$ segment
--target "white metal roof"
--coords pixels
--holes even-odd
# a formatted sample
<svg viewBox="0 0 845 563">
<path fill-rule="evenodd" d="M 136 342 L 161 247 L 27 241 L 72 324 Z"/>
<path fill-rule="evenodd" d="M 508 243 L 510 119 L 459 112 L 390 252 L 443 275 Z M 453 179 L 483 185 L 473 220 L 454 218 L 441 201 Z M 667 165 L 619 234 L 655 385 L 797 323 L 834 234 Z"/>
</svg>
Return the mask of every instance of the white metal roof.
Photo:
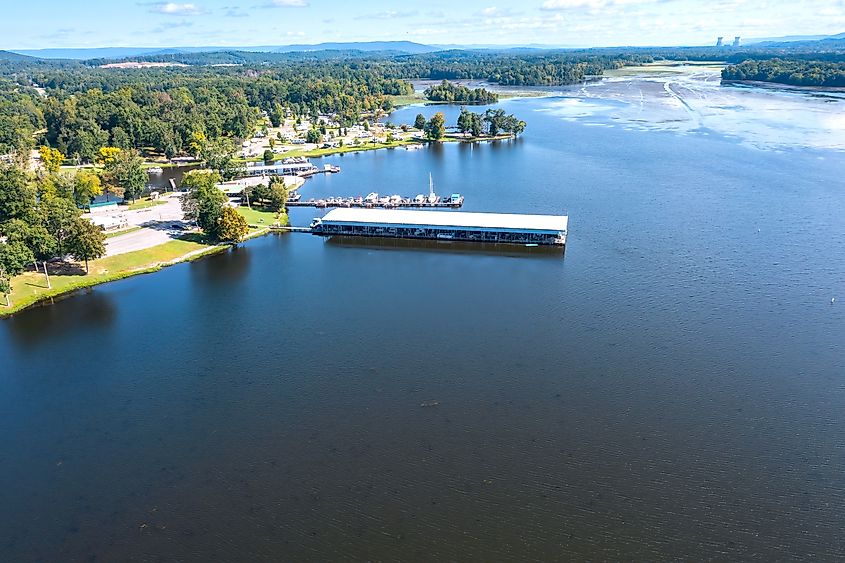
<svg viewBox="0 0 845 563">
<path fill-rule="evenodd" d="M 336 208 L 327 213 L 322 220 L 326 222 L 384 224 L 393 225 L 429 225 L 441 227 L 474 227 L 492 229 L 507 229 L 537 231 L 550 231 L 559 232 L 566 231 L 568 226 L 568 216 L 558 215 L 536 215 L 463 212 L 451 211 L 399 210 L 350 208 Z"/>
</svg>

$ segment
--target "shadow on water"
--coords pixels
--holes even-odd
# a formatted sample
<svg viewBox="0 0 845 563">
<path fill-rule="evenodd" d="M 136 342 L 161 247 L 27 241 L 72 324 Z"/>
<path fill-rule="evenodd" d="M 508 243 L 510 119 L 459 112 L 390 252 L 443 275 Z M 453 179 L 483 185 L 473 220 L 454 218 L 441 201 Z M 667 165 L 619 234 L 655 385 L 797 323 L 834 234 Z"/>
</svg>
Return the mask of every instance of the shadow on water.
<svg viewBox="0 0 845 563">
<path fill-rule="evenodd" d="M 76 332 L 83 328 L 90 330 L 102 329 L 112 326 L 116 317 L 116 305 L 111 295 L 88 287 L 63 296 L 46 300 L 40 305 L 30 309 L 24 314 L 15 315 L 6 320 L 8 332 L 16 343 L 26 347 L 30 347 L 62 337 L 66 337 L 69 333 Z M 60 300 L 64 301 L 61 307 L 53 307 L 53 303 Z"/>
<path fill-rule="evenodd" d="M 450 241 L 372 237 L 360 237 L 334 236 L 326 239 L 326 243 L 331 245 L 383 250 L 412 250 L 461 254 L 481 254 L 506 257 L 548 258 L 560 259 L 564 257 L 564 247 L 552 246 L 529 246 L 514 244 L 503 244 L 476 242 Z"/>
<path fill-rule="evenodd" d="M 193 263 L 191 270 L 193 274 L 201 278 L 203 283 L 228 284 L 242 280 L 250 273 L 252 256 L 249 248 L 243 245 L 233 247 L 229 250 Z"/>
</svg>

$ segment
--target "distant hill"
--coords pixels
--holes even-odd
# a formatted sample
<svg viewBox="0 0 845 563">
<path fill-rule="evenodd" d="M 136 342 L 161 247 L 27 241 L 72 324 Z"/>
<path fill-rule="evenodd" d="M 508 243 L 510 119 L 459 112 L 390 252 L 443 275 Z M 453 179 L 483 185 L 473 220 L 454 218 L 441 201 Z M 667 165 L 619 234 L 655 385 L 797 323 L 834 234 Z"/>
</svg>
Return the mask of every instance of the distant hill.
<svg viewBox="0 0 845 563">
<path fill-rule="evenodd" d="M 832 41 L 836 41 L 845 40 L 845 33 L 841 33 L 836 35 L 791 36 L 787 36 L 774 38 L 767 38 L 745 41 L 746 45 L 752 45 L 756 47 L 764 46 L 784 46 L 809 45 Z"/>
<path fill-rule="evenodd" d="M 407 41 L 380 41 L 376 42 L 325 43 L 311 45 L 290 45 L 273 48 L 274 51 L 279 52 L 318 51 L 335 50 L 352 50 L 374 52 L 382 52 L 386 51 L 413 54 L 434 52 L 442 49 L 436 47 Z"/>
<path fill-rule="evenodd" d="M 334 51 L 395 52 L 411 54 L 427 53 L 441 50 L 435 47 L 407 41 L 384 41 L 376 42 L 325 43 L 311 45 L 303 44 L 280 46 L 254 46 L 232 47 L 209 46 L 201 47 L 175 47 L 169 48 L 131 47 L 81 48 L 57 49 L 13 50 L 16 54 L 48 59 L 73 59 L 77 60 L 108 59 L 112 60 L 136 57 L 177 54 L 233 51 L 282 53 L 291 52 Z"/>
<path fill-rule="evenodd" d="M 11 61 L 31 61 L 35 59 L 32 57 L 8 51 L 4 51 L 0 50 L 0 60 Z"/>
</svg>

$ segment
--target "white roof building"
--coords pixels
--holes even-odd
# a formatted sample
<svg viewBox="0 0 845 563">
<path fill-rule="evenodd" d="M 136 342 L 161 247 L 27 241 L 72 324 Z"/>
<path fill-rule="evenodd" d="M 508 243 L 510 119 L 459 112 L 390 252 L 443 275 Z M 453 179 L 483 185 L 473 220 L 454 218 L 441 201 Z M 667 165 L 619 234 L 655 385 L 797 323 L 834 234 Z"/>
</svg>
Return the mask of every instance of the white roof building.
<svg viewBox="0 0 845 563">
<path fill-rule="evenodd" d="M 552 233 L 566 233 L 568 226 L 568 216 L 560 215 L 541 215 L 438 211 L 400 210 L 349 208 L 338 208 L 332 210 L 322 218 L 322 223 L 335 223 L 414 227 L 452 227 L 461 229 L 472 228 L 487 230 Z"/>
</svg>

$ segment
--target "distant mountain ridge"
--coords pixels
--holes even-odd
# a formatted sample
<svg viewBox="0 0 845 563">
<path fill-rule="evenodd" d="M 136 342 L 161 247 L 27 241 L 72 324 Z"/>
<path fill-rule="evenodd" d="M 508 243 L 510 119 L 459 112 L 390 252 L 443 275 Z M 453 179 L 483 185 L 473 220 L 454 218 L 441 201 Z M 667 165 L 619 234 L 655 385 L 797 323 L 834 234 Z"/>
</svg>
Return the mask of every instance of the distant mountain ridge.
<svg viewBox="0 0 845 563">
<path fill-rule="evenodd" d="M 46 59 L 72 59 L 79 60 L 102 59 L 117 59 L 146 56 L 193 53 L 236 51 L 253 52 L 269 52 L 278 53 L 340 50 L 344 51 L 353 50 L 372 52 L 390 51 L 411 54 L 429 53 L 441 50 L 437 47 L 406 41 L 375 41 L 371 42 L 352 42 L 344 43 L 338 42 L 314 44 L 300 44 L 276 46 L 233 46 L 179 47 L 168 48 L 122 47 L 50 49 L 20 50 L 8 50 L 12 53 Z"/>
<path fill-rule="evenodd" d="M 275 54 L 294 53 L 388 53 L 413 55 L 456 50 L 481 50 L 507 52 L 515 54 L 548 51 L 578 49 L 591 49 L 585 47 L 532 44 L 518 45 L 469 45 L 449 44 L 429 45 L 408 41 L 373 41 L 369 42 L 328 42 L 313 44 L 242 46 L 168 47 L 128 47 L 28 49 L 0 51 L 0 60 L 25 60 L 17 57 L 27 56 L 42 59 L 56 59 L 86 61 L 110 60 L 115 61 L 126 59 L 209 53 L 271 53 Z M 746 42 L 747 47 L 781 48 L 814 47 L 820 46 L 826 49 L 840 49 L 845 47 L 845 32 L 836 35 L 788 36 L 777 38 L 753 39 Z"/>
<path fill-rule="evenodd" d="M 811 43 L 825 41 L 838 40 L 845 39 L 845 33 L 833 35 L 801 35 L 753 39 L 746 41 L 746 45 L 778 45 L 782 44 Z"/>
<path fill-rule="evenodd" d="M 21 61 L 32 60 L 35 58 L 26 55 L 4 50 L 0 50 L 0 60 L 13 61 Z"/>
</svg>

